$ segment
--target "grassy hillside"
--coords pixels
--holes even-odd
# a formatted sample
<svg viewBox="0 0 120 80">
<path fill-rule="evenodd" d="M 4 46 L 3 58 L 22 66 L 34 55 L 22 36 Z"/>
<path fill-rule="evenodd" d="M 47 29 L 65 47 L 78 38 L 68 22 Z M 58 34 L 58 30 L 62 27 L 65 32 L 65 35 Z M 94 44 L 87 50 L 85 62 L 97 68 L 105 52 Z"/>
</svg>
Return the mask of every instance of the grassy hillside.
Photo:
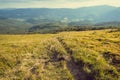
<svg viewBox="0 0 120 80">
<path fill-rule="evenodd" d="M 32 27 L 32 24 L 28 23 L 24 21 L 22 21 L 15 19 L 0 19 L 0 34 L 12 34 L 23 33 L 27 33 L 28 29 Z"/>
<path fill-rule="evenodd" d="M 0 35 L 0 80 L 119 80 L 120 78 L 120 32 L 118 31 L 104 30 L 95 30 L 97 31 L 92 31 L 72 32 L 63 32 L 56 34 L 42 34 L 12 35 Z"/>
</svg>

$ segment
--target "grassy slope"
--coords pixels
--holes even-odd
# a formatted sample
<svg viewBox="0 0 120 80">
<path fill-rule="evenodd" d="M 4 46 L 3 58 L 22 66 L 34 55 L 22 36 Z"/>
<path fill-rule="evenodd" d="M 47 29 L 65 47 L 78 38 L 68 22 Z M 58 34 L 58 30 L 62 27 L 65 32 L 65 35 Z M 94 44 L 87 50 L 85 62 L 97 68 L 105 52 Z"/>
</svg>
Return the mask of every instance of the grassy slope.
<svg viewBox="0 0 120 80">
<path fill-rule="evenodd" d="M 96 31 L 92 31 L 74 32 L 64 32 L 56 34 L 46 34 L 16 35 L 0 35 L 0 80 L 80 80 L 78 79 L 85 80 L 93 80 L 91 79 L 100 80 L 119 80 L 120 78 L 120 32 L 110 32 L 110 30 L 100 30 Z"/>
</svg>

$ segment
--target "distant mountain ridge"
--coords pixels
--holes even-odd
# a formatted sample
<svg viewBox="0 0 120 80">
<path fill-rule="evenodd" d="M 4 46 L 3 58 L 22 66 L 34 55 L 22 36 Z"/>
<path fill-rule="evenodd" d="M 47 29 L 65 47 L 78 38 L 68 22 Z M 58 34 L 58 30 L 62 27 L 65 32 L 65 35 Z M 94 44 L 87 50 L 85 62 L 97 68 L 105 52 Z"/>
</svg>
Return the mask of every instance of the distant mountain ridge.
<svg viewBox="0 0 120 80">
<path fill-rule="evenodd" d="M 62 31 L 68 31 L 75 30 L 79 31 L 82 30 L 95 29 L 93 28 L 94 26 L 96 30 L 97 29 L 100 27 L 104 28 L 113 27 L 120 27 L 120 9 L 119 7 L 115 7 L 111 6 L 101 5 L 103 6 L 99 6 L 85 7 L 73 9 L 67 8 L 32 8 L 14 9 L 0 9 L 0 34 L 8 34 L 25 33 L 54 33 Z"/>
<path fill-rule="evenodd" d="M 109 22 L 114 21 L 120 21 L 120 8 L 118 7 L 109 6 L 105 5 L 103 5 L 99 6 L 85 7 L 73 9 L 67 8 L 32 8 L 16 9 L 0 9 L 0 17 L 9 18 L 17 18 L 24 19 L 26 20 L 35 18 L 36 19 L 44 19 L 59 20 L 68 19 L 68 21 L 76 21 L 89 20 L 95 22 L 106 22 L 111 21 Z"/>
</svg>

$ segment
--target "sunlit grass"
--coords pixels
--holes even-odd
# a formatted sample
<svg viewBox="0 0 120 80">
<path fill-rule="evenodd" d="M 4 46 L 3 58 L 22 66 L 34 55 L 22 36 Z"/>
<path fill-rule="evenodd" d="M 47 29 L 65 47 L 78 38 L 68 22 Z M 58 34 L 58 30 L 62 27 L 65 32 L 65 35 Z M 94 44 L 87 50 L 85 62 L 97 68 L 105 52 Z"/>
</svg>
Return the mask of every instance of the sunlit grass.
<svg viewBox="0 0 120 80">
<path fill-rule="evenodd" d="M 69 32 L 63 32 L 56 34 L 37 34 L 17 35 L 0 35 L 0 80 L 30 80 L 73 80 L 77 78 L 74 75 L 69 69 L 67 65 L 67 63 L 69 63 L 71 59 L 75 61 L 72 61 L 83 70 L 85 74 L 86 72 L 86 77 L 91 78 L 97 80 L 119 80 L 120 78 L 120 32 L 118 31 L 114 32 L 110 32 L 110 30 L 97 30 L 95 31 Z"/>
</svg>

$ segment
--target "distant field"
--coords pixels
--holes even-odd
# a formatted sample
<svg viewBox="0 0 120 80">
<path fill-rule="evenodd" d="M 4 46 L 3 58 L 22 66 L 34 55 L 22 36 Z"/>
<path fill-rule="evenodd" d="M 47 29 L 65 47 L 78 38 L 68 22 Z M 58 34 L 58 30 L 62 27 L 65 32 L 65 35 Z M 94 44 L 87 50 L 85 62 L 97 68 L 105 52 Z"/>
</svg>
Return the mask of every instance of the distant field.
<svg viewBox="0 0 120 80">
<path fill-rule="evenodd" d="M 92 31 L 83 31 L 79 32 L 75 31 L 71 32 L 63 32 L 56 34 L 36 34 L 16 35 L 0 35 L 0 80 L 120 80 L 120 31 L 110 30 L 96 30 Z"/>
</svg>

